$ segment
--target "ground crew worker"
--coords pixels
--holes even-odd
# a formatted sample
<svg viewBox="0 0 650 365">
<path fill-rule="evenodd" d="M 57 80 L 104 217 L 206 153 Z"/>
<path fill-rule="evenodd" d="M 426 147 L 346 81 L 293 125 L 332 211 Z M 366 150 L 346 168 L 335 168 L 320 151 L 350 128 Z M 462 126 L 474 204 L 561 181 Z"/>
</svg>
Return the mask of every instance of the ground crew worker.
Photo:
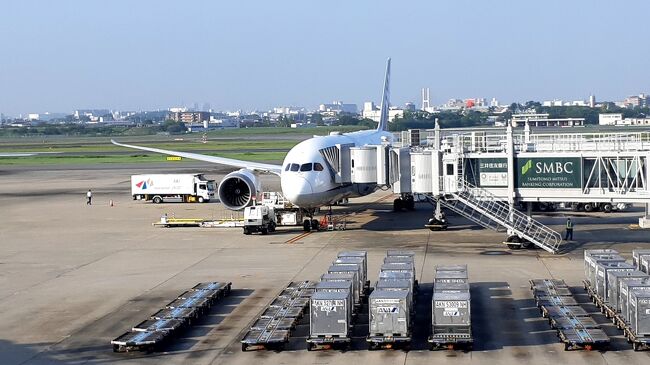
<svg viewBox="0 0 650 365">
<path fill-rule="evenodd" d="M 91 205 L 92 203 L 92 193 L 90 189 L 89 189 L 86 195 L 87 199 L 87 205 Z"/>
<path fill-rule="evenodd" d="M 565 240 L 573 240 L 573 224 L 570 218 L 568 218 L 566 222 L 566 227 Z"/>
</svg>

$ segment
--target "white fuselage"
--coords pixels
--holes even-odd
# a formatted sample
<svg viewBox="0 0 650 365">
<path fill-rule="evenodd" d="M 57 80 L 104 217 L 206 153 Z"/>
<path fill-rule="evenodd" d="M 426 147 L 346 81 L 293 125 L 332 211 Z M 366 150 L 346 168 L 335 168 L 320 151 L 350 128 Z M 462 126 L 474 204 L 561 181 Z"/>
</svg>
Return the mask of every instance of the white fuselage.
<svg viewBox="0 0 650 365">
<path fill-rule="evenodd" d="M 325 160 L 319 150 L 339 144 L 351 144 L 355 147 L 367 145 L 381 145 L 382 139 L 392 141 L 392 133 L 378 130 L 371 130 L 335 135 L 321 136 L 308 139 L 293 147 L 288 153 L 284 160 L 280 176 L 282 191 L 284 195 L 288 200 L 302 208 L 309 209 L 333 204 L 343 198 L 367 195 L 376 190 L 376 185 L 371 186 L 355 184 L 338 184 L 333 181 Z"/>
</svg>

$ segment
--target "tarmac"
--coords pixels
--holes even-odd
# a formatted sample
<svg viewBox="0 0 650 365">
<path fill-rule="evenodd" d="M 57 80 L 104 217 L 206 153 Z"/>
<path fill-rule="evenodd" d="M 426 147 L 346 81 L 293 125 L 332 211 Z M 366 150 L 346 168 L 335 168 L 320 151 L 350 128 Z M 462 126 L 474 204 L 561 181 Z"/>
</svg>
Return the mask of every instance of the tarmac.
<svg viewBox="0 0 650 365">
<path fill-rule="evenodd" d="M 452 226 L 446 232 L 432 232 L 422 227 L 432 210 L 428 203 L 418 203 L 416 212 L 393 213 L 390 192 L 381 191 L 352 201 L 347 207 L 335 207 L 335 215 L 347 214 L 347 230 L 317 232 L 295 239 L 303 233 L 301 227 L 284 227 L 274 234 L 244 236 L 240 228 L 161 228 L 152 226 L 164 213 L 181 218 L 223 218 L 231 215 L 219 203 L 197 204 L 168 203 L 156 205 L 130 199 L 130 174 L 168 172 L 170 164 L 148 165 L 103 165 L 64 167 L 0 167 L 0 204 L 3 220 L 0 233 L 0 364 L 85 364 L 108 363 L 131 364 L 348 364 L 353 363 L 392 364 L 622 364 L 648 364 L 650 352 L 633 352 L 620 332 L 600 314 L 593 316 L 613 339 L 610 351 L 566 351 L 535 306 L 527 280 L 538 278 L 565 279 L 580 302 L 589 302 L 582 289 L 584 248 L 615 248 L 629 259 L 633 248 L 650 248 L 649 232 L 630 228 L 642 213 L 641 207 L 628 212 L 583 214 L 562 211 L 535 217 L 559 231 L 570 213 L 574 222 L 576 241 L 568 243 L 562 253 L 554 256 L 542 250 L 508 250 L 502 243 L 505 233 L 484 230 L 457 216 L 449 216 Z M 363 325 L 356 326 L 351 351 L 307 352 L 304 325 L 297 330 L 286 351 L 242 352 L 240 342 L 248 327 L 289 281 L 317 280 L 340 250 L 368 250 L 368 277 L 374 282 L 386 250 L 395 248 L 415 251 L 418 277 L 422 287 L 415 324 L 412 351 L 366 351 Z M 203 281 L 232 281 L 234 292 L 203 321 L 172 342 L 162 353 L 113 353 L 110 341 L 141 321 L 187 289 Z M 429 329 L 430 293 L 434 264 L 468 263 L 472 295 L 474 351 L 429 351 L 425 345 Z M 172 172 L 203 172 L 218 181 L 229 169 L 198 163 L 184 164 Z M 275 177 L 264 176 L 265 190 L 279 189 L 279 181 Z M 94 191 L 93 204 L 87 207 L 84 193 L 90 188 Z M 592 304 L 583 304 L 590 311 L 596 311 Z"/>
</svg>

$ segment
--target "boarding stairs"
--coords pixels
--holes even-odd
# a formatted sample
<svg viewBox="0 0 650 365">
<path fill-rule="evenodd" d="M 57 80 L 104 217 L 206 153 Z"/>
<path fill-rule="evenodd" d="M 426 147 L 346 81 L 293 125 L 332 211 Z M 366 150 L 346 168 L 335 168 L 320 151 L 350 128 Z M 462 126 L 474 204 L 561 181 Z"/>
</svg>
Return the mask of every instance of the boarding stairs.
<svg viewBox="0 0 650 365">
<path fill-rule="evenodd" d="M 561 235 L 552 229 L 533 219 L 529 216 L 517 210 L 501 198 L 482 188 L 473 185 L 459 177 L 458 182 L 458 190 L 439 199 L 441 205 L 482 226 L 497 231 L 502 227 L 537 246 L 553 254 L 557 253 L 562 240 Z"/>
</svg>

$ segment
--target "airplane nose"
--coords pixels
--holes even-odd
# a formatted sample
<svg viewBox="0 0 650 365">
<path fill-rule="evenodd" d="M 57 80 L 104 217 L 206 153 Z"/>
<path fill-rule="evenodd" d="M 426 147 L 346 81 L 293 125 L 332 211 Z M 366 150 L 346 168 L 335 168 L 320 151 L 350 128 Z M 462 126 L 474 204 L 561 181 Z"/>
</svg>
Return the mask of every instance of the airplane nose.
<svg viewBox="0 0 650 365">
<path fill-rule="evenodd" d="M 301 200 L 304 204 L 304 198 L 308 195 L 313 193 L 312 187 L 309 181 L 300 176 L 294 175 L 292 176 L 282 176 L 281 183 L 283 193 L 285 197 L 294 204 L 301 206 Z"/>
</svg>

